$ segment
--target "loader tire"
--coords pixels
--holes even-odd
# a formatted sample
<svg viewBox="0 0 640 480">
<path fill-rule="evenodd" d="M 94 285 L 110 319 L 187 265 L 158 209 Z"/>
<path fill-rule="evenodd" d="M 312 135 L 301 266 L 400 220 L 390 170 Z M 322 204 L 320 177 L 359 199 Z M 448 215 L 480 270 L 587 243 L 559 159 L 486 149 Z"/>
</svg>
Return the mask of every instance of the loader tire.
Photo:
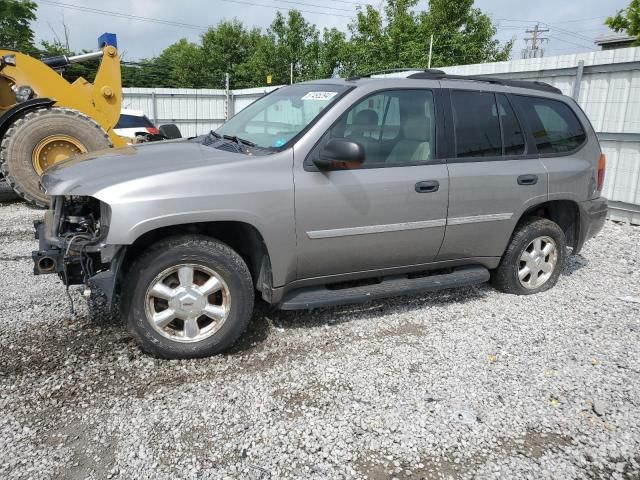
<svg viewBox="0 0 640 480">
<path fill-rule="evenodd" d="M 39 182 L 41 173 L 47 168 L 73 155 L 111 147 L 112 143 L 106 133 L 100 125 L 88 116 L 78 111 L 64 108 L 34 109 L 18 119 L 8 128 L 0 145 L 0 170 L 8 183 L 19 196 L 34 206 L 47 207 L 49 203 L 48 196 L 40 189 Z"/>
</svg>

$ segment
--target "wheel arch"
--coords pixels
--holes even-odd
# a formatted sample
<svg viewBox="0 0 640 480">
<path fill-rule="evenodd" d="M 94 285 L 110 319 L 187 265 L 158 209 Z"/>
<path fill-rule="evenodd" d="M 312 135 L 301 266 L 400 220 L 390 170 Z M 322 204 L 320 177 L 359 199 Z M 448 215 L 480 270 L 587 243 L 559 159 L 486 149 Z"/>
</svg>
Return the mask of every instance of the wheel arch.
<svg viewBox="0 0 640 480">
<path fill-rule="evenodd" d="M 14 122 L 17 119 L 30 111 L 41 108 L 49 108 L 57 101 L 50 98 L 35 98 L 22 103 L 19 103 L 15 105 L 0 116 L 0 140 Z"/>
<path fill-rule="evenodd" d="M 272 286 L 271 262 L 268 247 L 261 232 L 252 224 L 240 221 L 211 221 L 209 222 L 196 222 L 159 227 L 148 231 L 139 236 L 132 244 L 127 246 L 127 250 L 120 270 L 122 279 L 126 274 L 128 269 L 136 258 L 151 245 L 161 240 L 171 237 L 194 235 L 204 235 L 225 243 L 239 254 L 248 266 L 255 288 L 263 293 L 263 297 L 270 297 Z"/>
<path fill-rule="evenodd" d="M 562 199 L 548 201 L 532 206 L 525 210 L 518 220 L 517 225 L 520 225 L 522 221 L 528 217 L 535 216 L 548 219 L 558 224 L 565 234 L 567 245 L 571 247 L 576 254 L 579 246 L 580 232 L 580 209 L 578 204 L 575 200 Z"/>
</svg>

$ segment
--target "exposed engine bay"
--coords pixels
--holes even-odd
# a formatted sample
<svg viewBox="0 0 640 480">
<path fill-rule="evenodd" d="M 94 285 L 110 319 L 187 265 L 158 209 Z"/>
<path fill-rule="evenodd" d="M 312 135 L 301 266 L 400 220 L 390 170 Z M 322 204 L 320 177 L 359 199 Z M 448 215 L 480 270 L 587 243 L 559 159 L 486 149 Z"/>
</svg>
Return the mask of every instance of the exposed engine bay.
<svg viewBox="0 0 640 480">
<path fill-rule="evenodd" d="M 46 212 L 44 221 L 35 221 L 36 237 L 40 242 L 39 251 L 33 252 L 34 274 L 44 274 L 57 273 L 65 285 L 88 284 L 89 279 L 97 273 L 109 267 L 102 259 L 100 242 L 106 237 L 109 213 L 109 206 L 92 197 L 82 196 L 54 196 L 51 201 L 51 209 Z"/>
</svg>

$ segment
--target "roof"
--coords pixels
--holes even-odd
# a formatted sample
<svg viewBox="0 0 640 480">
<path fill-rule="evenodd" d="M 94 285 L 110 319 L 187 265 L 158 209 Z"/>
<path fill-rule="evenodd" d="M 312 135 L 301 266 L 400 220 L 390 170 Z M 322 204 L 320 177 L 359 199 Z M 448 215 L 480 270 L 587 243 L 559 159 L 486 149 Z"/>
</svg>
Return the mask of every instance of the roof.
<svg viewBox="0 0 640 480">
<path fill-rule="evenodd" d="M 139 110 L 127 109 L 123 108 L 122 110 L 121 108 L 121 115 L 129 115 L 139 117 L 145 116 L 145 114 L 143 111 Z"/>
<path fill-rule="evenodd" d="M 594 41 L 595 44 L 600 45 L 605 45 L 619 43 L 628 43 L 633 42 L 637 40 L 637 38 L 623 33 L 608 33 L 610 34 L 599 35 Z"/>
<path fill-rule="evenodd" d="M 413 82 L 416 80 L 451 80 L 476 82 L 541 91 L 557 94 L 562 94 L 561 90 L 545 82 L 502 79 L 489 76 L 478 76 L 450 75 L 440 70 L 430 69 L 425 70 L 409 69 L 400 69 L 393 71 L 389 71 L 377 73 L 361 77 L 355 76 L 344 79 L 339 79 L 335 78 L 322 80 L 314 80 L 301 83 L 314 84 L 324 84 L 353 85 L 361 82 L 366 83 L 380 82 L 384 80 L 405 80 Z"/>
</svg>

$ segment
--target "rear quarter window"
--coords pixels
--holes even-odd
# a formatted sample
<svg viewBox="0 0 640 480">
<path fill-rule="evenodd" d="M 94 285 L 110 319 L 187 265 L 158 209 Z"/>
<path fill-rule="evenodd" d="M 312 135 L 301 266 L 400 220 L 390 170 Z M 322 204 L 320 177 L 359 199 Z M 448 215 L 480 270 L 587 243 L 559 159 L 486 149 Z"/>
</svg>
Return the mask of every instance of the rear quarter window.
<svg viewBox="0 0 640 480">
<path fill-rule="evenodd" d="M 586 132 L 572 109 L 565 103 L 561 101 L 538 97 L 524 96 L 515 96 L 523 113 L 526 117 L 534 137 L 539 154 L 560 153 L 569 153 L 576 150 L 582 146 L 586 140 Z"/>
</svg>

